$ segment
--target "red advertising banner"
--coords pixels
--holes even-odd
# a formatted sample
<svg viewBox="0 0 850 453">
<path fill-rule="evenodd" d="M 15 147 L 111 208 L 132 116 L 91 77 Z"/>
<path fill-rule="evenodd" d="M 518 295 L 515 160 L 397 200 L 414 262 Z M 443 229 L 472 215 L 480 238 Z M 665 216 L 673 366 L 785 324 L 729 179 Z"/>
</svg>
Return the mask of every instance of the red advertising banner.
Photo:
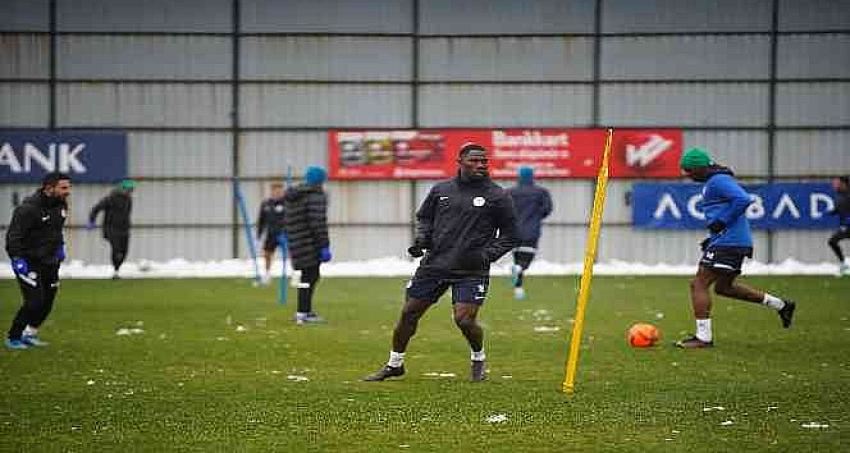
<svg viewBox="0 0 850 453">
<path fill-rule="evenodd" d="M 491 177 L 501 179 L 514 178 L 519 166 L 532 166 L 538 178 L 592 178 L 596 176 L 601 160 L 605 139 L 605 129 L 472 129 L 353 131 L 331 131 L 329 135 L 330 178 L 338 179 L 440 179 L 452 176 L 456 170 L 456 153 L 464 143 L 473 142 L 483 145 L 488 151 Z M 614 131 L 610 176 L 621 178 L 675 178 L 680 176 L 678 165 L 682 150 L 682 132 L 675 129 L 630 129 Z"/>
</svg>

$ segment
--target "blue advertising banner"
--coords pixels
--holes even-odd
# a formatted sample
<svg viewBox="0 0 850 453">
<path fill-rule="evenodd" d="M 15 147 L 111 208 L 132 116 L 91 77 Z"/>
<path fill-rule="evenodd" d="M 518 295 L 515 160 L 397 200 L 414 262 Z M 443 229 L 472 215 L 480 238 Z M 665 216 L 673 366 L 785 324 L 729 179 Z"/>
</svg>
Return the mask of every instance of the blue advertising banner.
<svg viewBox="0 0 850 453">
<path fill-rule="evenodd" d="M 753 200 L 746 213 L 752 227 L 758 229 L 833 229 L 838 227 L 838 218 L 827 214 L 834 206 L 834 191 L 828 183 L 779 183 L 772 184 L 742 185 Z M 638 228 L 655 229 L 705 229 L 705 217 L 698 207 L 701 196 L 702 184 L 666 184 L 640 183 L 634 185 L 632 193 L 633 215 L 633 225 Z"/>
<path fill-rule="evenodd" d="M 127 142 L 125 133 L 107 133 L 91 132 L 77 133 L 34 131 L 0 131 L 0 183 L 18 183 L 39 182 L 46 173 L 57 171 L 68 173 L 74 182 L 112 182 L 127 177 Z"/>
</svg>

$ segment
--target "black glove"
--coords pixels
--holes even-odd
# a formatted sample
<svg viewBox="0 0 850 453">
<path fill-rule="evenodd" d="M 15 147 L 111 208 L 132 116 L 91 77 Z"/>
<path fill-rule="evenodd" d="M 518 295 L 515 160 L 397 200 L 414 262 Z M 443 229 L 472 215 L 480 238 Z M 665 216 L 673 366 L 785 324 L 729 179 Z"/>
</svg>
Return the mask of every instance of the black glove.
<svg viewBox="0 0 850 453">
<path fill-rule="evenodd" d="M 418 245 L 413 245 L 407 249 L 407 253 L 411 256 L 415 258 L 418 258 L 423 256 L 424 255 L 424 251 L 422 247 Z"/>
<path fill-rule="evenodd" d="M 708 225 L 708 229 L 711 233 L 716 234 L 720 233 L 726 229 L 726 226 L 723 222 L 719 221 L 714 221 Z"/>
<path fill-rule="evenodd" d="M 702 242 L 701 240 L 700 247 L 701 251 L 705 252 L 709 246 L 710 238 L 705 238 Z"/>
</svg>

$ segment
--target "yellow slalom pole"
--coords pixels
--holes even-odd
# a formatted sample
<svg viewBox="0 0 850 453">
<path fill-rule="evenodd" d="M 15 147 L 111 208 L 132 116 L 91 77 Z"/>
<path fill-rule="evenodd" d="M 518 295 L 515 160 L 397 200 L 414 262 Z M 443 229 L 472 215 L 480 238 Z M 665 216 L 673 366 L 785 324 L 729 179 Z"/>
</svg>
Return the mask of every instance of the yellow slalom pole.
<svg viewBox="0 0 850 453">
<path fill-rule="evenodd" d="M 609 128 L 607 134 L 603 155 L 602 163 L 597 176 L 597 183 L 592 210 L 588 237 L 584 259 L 583 270 L 577 302 L 577 306 L 571 338 L 569 354 L 566 366 L 566 373 L 563 385 L 563 391 L 568 394 L 573 394 L 575 390 L 575 380 L 579 354 L 579 350 L 584 322 L 586 305 L 589 300 L 593 266 L 597 252 L 598 240 L 601 228 L 601 222 L 607 190 L 608 171 L 609 158 L 613 134 L 613 129 Z"/>
</svg>

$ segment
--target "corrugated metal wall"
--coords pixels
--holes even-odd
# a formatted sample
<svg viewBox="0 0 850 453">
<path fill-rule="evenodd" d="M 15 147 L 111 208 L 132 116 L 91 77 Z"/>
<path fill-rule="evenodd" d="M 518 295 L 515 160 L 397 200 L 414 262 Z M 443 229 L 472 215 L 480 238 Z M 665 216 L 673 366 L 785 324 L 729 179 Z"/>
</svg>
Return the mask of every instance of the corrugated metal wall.
<svg viewBox="0 0 850 453">
<path fill-rule="evenodd" d="M 131 253 L 132 259 L 217 259 L 246 254 L 241 231 L 235 229 L 230 176 L 240 176 L 252 216 L 272 180 L 280 180 L 290 167 L 297 178 L 309 164 L 327 165 L 327 127 L 520 127 L 658 126 L 683 127 L 686 146 L 703 146 L 747 180 L 809 180 L 850 172 L 850 12 L 846 0 L 641 0 L 467 0 L 145 0 L 3 0 L 0 7 L 0 128 L 118 129 L 128 131 L 129 173 L 139 179 Z M 362 259 L 402 254 L 410 238 L 412 214 L 433 182 L 336 182 L 329 184 L 331 233 L 337 260 Z M 694 262 L 701 232 L 657 232 L 632 230 L 627 196 L 633 181 L 615 180 L 610 187 L 599 259 L 671 263 Z M 545 229 L 541 250 L 544 259 L 573 263 L 581 259 L 593 189 L 591 180 L 547 181 L 557 206 Z M 756 258 L 830 261 L 824 232 L 758 232 Z M 107 247 L 97 234 L 80 229 L 92 204 L 111 188 L 105 185 L 77 185 L 73 197 L 71 241 L 75 258 L 106 263 Z M 30 193 L 29 185 L 0 186 L 0 225 L 8 224 L 12 193 Z"/>
</svg>

